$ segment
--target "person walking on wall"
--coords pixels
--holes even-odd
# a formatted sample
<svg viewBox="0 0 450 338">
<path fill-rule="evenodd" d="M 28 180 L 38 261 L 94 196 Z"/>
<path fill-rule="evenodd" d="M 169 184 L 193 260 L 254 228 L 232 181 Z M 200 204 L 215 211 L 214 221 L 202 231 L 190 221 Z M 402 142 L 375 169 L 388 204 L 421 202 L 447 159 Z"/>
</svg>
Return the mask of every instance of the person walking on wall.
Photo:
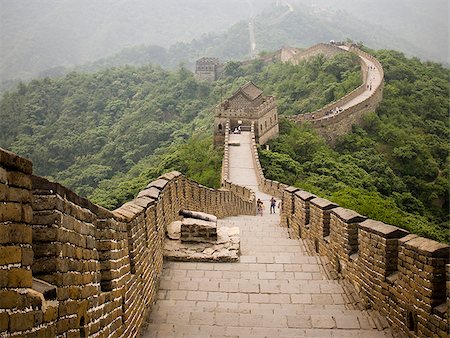
<svg viewBox="0 0 450 338">
<path fill-rule="evenodd" d="M 262 201 L 258 198 L 257 203 L 257 211 L 259 215 L 263 216 L 263 210 L 264 206 Z"/>
<path fill-rule="evenodd" d="M 270 201 L 270 214 L 274 213 L 275 214 L 276 201 L 274 197 L 272 197 Z"/>
</svg>

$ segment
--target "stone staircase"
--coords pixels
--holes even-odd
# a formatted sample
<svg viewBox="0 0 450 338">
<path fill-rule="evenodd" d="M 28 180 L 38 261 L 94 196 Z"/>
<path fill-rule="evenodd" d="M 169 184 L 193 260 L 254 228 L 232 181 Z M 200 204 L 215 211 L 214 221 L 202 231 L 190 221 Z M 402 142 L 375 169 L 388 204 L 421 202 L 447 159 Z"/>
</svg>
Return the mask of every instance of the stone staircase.
<svg viewBox="0 0 450 338">
<path fill-rule="evenodd" d="M 230 217 L 219 221 L 219 226 L 239 226 L 241 233 L 241 257 L 239 263 L 181 263 L 169 262 L 165 263 L 159 294 L 159 298 L 153 309 L 145 337 L 343 337 L 392 337 L 391 332 L 386 323 L 372 313 L 357 309 L 354 300 L 348 293 L 348 287 L 335 280 L 329 280 L 318 257 L 308 255 L 301 241 L 290 239 L 286 228 L 279 227 L 279 215 L 269 215 L 262 216 L 244 216 Z"/>
</svg>

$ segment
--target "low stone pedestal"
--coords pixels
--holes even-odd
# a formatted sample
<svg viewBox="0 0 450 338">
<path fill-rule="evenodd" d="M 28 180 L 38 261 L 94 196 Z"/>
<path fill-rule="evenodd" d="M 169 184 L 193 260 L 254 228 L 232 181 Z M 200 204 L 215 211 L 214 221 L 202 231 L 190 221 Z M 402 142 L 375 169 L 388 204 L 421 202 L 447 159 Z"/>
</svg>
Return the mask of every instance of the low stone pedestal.
<svg viewBox="0 0 450 338">
<path fill-rule="evenodd" d="M 164 246 L 164 257 L 169 260 L 174 261 L 208 262 L 235 262 L 239 261 L 240 249 L 240 236 L 238 227 L 229 228 L 227 227 L 221 227 L 217 229 L 217 240 L 215 243 L 199 242 L 183 242 L 180 240 L 173 240 L 166 238 Z"/>
<path fill-rule="evenodd" d="M 239 228 L 217 227 L 217 216 L 202 213 L 183 210 L 179 214 L 186 216 L 182 220 L 173 222 L 167 226 L 167 236 L 164 246 L 164 257 L 169 260 L 180 261 L 211 262 L 231 262 L 239 260 L 240 250 L 240 241 Z"/>
<path fill-rule="evenodd" d="M 201 219 L 190 218 L 186 218 L 181 221 L 181 242 L 186 242 L 215 243 L 217 240 L 217 222 L 201 220 Z"/>
</svg>

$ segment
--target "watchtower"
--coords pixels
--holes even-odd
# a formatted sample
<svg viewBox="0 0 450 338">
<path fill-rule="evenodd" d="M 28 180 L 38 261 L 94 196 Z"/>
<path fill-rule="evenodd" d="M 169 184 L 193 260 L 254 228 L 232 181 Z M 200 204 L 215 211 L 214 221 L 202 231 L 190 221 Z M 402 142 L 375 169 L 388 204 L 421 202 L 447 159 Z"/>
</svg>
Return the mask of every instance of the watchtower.
<svg viewBox="0 0 450 338">
<path fill-rule="evenodd" d="M 250 130 L 251 123 L 254 122 L 255 126 L 255 134 L 256 140 L 259 144 L 263 144 L 272 138 L 278 136 L 279 132 L 278 118 L 276 102 L 274 96 L 263 96 L 263 91 L 252 82 L 248 82 L 237 90 L 232 96 L 222 102 L 216 107 L 215 112 L 214 126 L 215 130 L 214 135 L 214 142 L 216 146 L 222 146 L 224 141 L 226 121 L 229 121 L 230 129 L 232 131 L 240 126 L 242 130 Z"/>
<path fill-rule="evenodd" d="M 197 79 L 206 81 L 211 82 L 217 80 L 221 73 L 223 68 L 222 64 L 218 58 L 204 57 L 196 61 L 196 65 L 195 74 Z"/>
</svg>

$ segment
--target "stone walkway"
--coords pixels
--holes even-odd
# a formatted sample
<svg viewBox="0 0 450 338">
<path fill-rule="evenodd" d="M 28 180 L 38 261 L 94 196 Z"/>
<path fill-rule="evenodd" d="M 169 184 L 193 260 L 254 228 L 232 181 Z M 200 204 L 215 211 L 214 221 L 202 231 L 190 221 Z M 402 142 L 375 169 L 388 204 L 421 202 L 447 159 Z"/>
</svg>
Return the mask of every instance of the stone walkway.
<svg viewBox="0 0 450 338">
<path fill-rule="evenodd" d="M 230 217 L 219 221 L 219 226 L 239 226 L 241 233 L 241 258 L 239 263 L 187 263 L 169 262 L 165 263 L 160 286 L 159 298 L 150 317 L 150 323 L 144 337 L 362 337 L 391 337 L 390 331 L 377 331 L 376 324 L 370 315 L 364 311 L 354 310 L 343 288 L 335 281 L 327 279 L 317 257 L 308 256 L 301 241 L 290 239 L 287 230 L 279 226 L 279 214 L 268 215 L 268 201 L 270 197 L 257 191 L 257 196 L 264 199 L 266 207 L 265 216 L 246 216 Z M 240 147 L 230 147 L 230 178 L 235 183 L 246 185 L 256 190 L 256 180 L 250 155 L 250 137 L 248 132 L 241 135 L 232 135 L 232 139 L 241 141 Z"/>
<path fill-rule="evenodd" d="M 372 95 L 374 90 L 381 84 L 382 78 L 380 73 L 373 62 L 366 58 L 360 55 L 359 57 L 363 60 L 366 69 L 370 67 L 368 71 L 368 75 L 367 82 L 370 87 L 365 89 L 364 92 L 359 95 L 355 98 L 346 102 L 346 103 L 341 106 L 343 109 L 347 109 L 358 104 L 367 99 Z M 339 46 L 339 48 L 343 49 L 348 51 L 349 50 L 348 46 Z"/>
</svg>

